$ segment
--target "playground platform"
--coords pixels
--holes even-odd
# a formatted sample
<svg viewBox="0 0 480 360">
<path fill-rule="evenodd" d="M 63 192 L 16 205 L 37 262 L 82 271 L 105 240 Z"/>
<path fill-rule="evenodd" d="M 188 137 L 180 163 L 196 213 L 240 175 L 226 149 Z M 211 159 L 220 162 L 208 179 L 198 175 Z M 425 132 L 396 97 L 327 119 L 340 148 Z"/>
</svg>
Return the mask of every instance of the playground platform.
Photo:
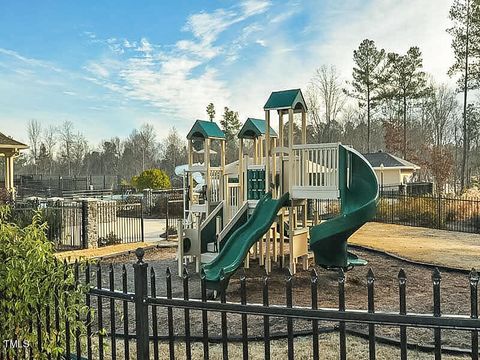
<svg viewBox="0 0 480 360">
<path fill-rule="evenodd" d="M 399 257 L 405 259 L 439 266 L 456 268 L 465 270 L 469 270 L 473 268 L 480 268 L 480 235 L 467 233 L 432 229 L 426 228 L 368 222 L 353 235 L 349 238 L 349 244 L 382 251 Z"/>
</svg>

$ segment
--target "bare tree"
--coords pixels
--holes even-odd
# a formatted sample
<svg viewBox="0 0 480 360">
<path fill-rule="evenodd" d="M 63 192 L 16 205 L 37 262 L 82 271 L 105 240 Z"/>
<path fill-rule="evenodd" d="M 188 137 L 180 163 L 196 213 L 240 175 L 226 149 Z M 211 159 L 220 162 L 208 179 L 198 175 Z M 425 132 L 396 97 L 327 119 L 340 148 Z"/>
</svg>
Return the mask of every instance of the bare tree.
<svg viewBox="0 0 480 360">
<path fill-rule="evenodd" d="M 306 100 L 309 111 L 308 112 L 309 123 L 310 122 L 313 129 L 313 133 L 312 136 L 315 141 L 319 143 L 322 142 L 322 121 L 320 103 L 320 96 L 317 88 L 311 84 L 310 84 L 307 89 L 305 93 Z"/>
<path fill-rule="evenodd" d="M 39 121 L 35 119 L 31 119 L 28 123 L 27 128 L 28 136 L 30 145 L 30 149 L 34 167 L 35 169 L 35 174 L 39 173 L 38 172 L 37 162 L 41 141 L 41 125 Z"/>
<path fill-rule="evenodd" d="M 336 121 L 338 115 L 342 110 L 346 100 L 346 96 L 342 88 L 340 78 L 335 66 L 322 65 L 321 67 L 316 70 L 311 82 L 312 87 L 317 90 L 320 97 L 323 108 L 326 125 L 326 140 L 329 142 L 333 141 L 331 137 L 332 122 Z"/>
<path fill-rule="evenodd" d="M 66 163 L 67 161 L 68 175 L 71 176 L 72 174 L 72 149 L 74 141 L 73 124 L 71 121 L 64 121 L 59 130 L 59 134 L 62 145 L 62 150 Z"/>
<path fill-rule="evenodd" d="M 45 146 L 47 153 L 49 161 L 49 174 L 51 175 L 53 171 L 54 155 L 56 142 L 57 140 L 58 131 L 56 127 L 52 125 L 51 125 L 44 129 L 43 136 L 43 142 Z"/>
<path fill-rule="evenodd" d="M 80 175 L 84 164 L 85 157 L 88 153 L 89 148 L 87 141 L 84 136 L 84 135 L 78 132 L 74 137 L 71 147 L 69 162 L 69 164 L 73 164 L 72 169 L 75 169 L 75 175 Z"/>
<path fill-rule="evenodd" d="M 430 114 L 430 118 L 433 124 L 434 132 L 434 139 L 435 145 L 440 146 L 444 145 L 445 139 L 448 131 L 452 130 L 458 105 L 455 92 L 444 84 L 434 88 L 434 89 L 431 99 Z"/>
</svg>

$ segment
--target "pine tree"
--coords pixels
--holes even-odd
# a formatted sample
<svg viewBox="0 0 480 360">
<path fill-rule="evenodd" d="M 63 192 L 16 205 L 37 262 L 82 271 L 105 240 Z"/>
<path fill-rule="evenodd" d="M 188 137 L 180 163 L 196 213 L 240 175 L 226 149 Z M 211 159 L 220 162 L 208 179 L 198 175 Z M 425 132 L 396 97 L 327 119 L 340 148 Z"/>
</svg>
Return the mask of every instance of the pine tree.
<svg viewBox="0 0 480 360">
<path fill-rule="evenodd" d="M 215 110 L 214 105 L 213 103 L 209 103 L 206 108 L 206 111 L 211 122 L 213 120 L 215 116 Z"/>
<path fill-rule="evenodd" d="M 236 158 L 237 150 L 237 135 L 241 127 L 241 122 L 240 124 L 238 112 L 231 110 L 227 107 L 225 107 L 223 117 L 220 123 L 225 134 L 226 142 L 226 158 L 227 162 L 231 162 Z"/>
<path fill-rule="evenodd" d="M 427 85 L 426 73 L 422 71 L 423 63 L 421 51 L 418 47 L 411 47 L 404 56 L 396 53 L 390 53 L 387 55 L 388 61 L 388 83 L 390 84 L 389 97 L 401 101 L 401 109 L 403 124 L 403 157 L 407 159 L 407 113 L 409 101 L 421 98 L 429 94 L 431 90 Z"/>
<path fill-rule="evenodd" d="M 468 152 L 468 91 L 479 87 L 480 61 L 480 5 L 478 0 L 454 0 L 450 10 L 449 16 L 453 24 L 447 31 L 452 37 L 452 47 L 454 51 L 455 58 L 455 62 L 448 71 L 450 76 L 459 74 L 458 85 L 458 90 L 463 93 L 463 152 L 461 170 L 461 189 L 463 190 L 465 186 L 466 168 Z"/>
<path fill-rule="evenodd" d="M 384 70 L 385 50 L 377 48 L 373 40 L 365 39 L 353 53 L 353 59 L 355 64 L 352 75 L 353 79 L 352 83 L 353 91 L 346 91 L 348 95 L 358 99 L 360 107 L 366 106 L 367 114 L 367 152 L 370 152 L 371 115 L 372 110 L 381 96 L 381 81 Z"/>
</svg>

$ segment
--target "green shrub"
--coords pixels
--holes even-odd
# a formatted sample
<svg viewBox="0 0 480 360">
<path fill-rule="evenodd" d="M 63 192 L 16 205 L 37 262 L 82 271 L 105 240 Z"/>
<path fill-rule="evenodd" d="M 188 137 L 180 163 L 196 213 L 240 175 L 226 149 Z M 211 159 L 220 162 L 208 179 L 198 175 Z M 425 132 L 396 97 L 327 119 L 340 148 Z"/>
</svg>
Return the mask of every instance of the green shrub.
<svg viewBox="0 0 480 360">
<path fill-rule="evenodd" d="M 100 238 L 99 237 L 98 244 L 101 247 L 105 246 L 121 244 L 122 242 L 122 238 L 118 237 L 112 232 L 110 232 L 107 236 Z"/>
<path fill-rule="evenodd" d="M 163 171 L 159 169 L 151 169 L 143 171 L 140 175 L 133 177 L 131 182 L 133 186 L 140 190 L 147 189 L 166 189 L 171 187 L 171 183 L 169 178 L 167 174 Z"/>
<path fill-rule="evenodd" d="M 417 225 L 417 226 L 434 227 L 438 226 L 440 220 L 440 225 L 444 223 L 438 216 L 438 200 L 433 198 L 413 197 L 410 198 L 405 198 L 401 199 L 398 208 L 400 221 Z"/>
<path fill-rule="evenodd" d="M 54 359 L 65 351 L 65 319 L 70 323 L 70 336 L 72 340 L 77 330 L 83 335 L 85 331 L 85 326 L 81 321 L 77 321 L 77 312 L 83 319 L 88 310 L 83 304 L 84 295 L 88 288 L 75 282 L 74 268 L 55 260 L 53 243 L 47 239 L 46 232 L 47 224 L 41 222 L 41 215 L 36 212 L 31 223 L 23 227 L 8 221 L 10 208 L 6 207 L 0 207 L 0 340 L 17 339 L 21 342 L 28 342 L 35 351 L 34 359 L 45 359 L 47 354 L 51 354 Z M 48 306 L 51 315 L 48 323 L 51 329 L 55 329 L 54 314 L 58 311 L 60 322 L 60 331 L 46 331 L 47 320 L 44 312 Z M 39 317 L 42 323 L 41 333 L 37 333 L 37 327 L 33 326 L 29 332 L 30 323 L 36 324 Z M 41 341 L 43 352 L 39 353 L 37 349 L 37 341 Z M 13 355 L 13 348 L 9 350 Z"/>
<path fill-rule="evenodd" d="M 9 191 L 5 188 L 4 187 L 0 187 L 0 205 L 4 205 L 9 203 L 11 200 L 11 195 Z"/>
</svg>

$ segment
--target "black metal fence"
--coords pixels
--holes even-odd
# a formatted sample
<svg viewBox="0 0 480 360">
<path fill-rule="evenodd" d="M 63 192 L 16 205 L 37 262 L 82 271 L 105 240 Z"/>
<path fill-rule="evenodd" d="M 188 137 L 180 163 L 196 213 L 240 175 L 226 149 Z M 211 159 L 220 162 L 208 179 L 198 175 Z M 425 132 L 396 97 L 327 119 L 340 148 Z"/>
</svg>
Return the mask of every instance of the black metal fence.
<svg viewBox="0 0 480 360">
<path fill-rule="evenodd" d="M 415 196 L 401 195 L 393 193 L 383 192 L 377 210 L 375 221 L 396 224 L 425 227 L 446 230 L 474 233 L 480 233 L 480 200 L 474 200 L 454 198 L 450 198 L 438 196 Z"/>
<path fill-rule="evenodd" d="M 34 216 L 38 214 L 41 222 L 45 222 L 48 226 L 46 232 L 47 238 L 53 242 L 58 250 L 63 250 L 80 249 L 85 247 L 84 216 L 85 210 L 81 202 L 53 202 L 47 203 L 30 202 L 26 203 L 16 203 L 10 213 L 10 221 L 22 227 L 24 227 L 31 223 Z"/>
<path fill-rule="evenodd" d="M 102 246 L 125 243 L 142 242 L 144 237 L 143 208 L 142 203 L 134 203 L 115 201 L 96 202 L 96 213 L 94 217 L 97 223 L 98 236 L 99 245 Z"/>
<path fill-rule="evenodd" d="M 39 202 L 35 201 L 22 203 L 16 202 L 10 213 L 10 221 L 24 227 L 31 223 L 34 216 L 38 214 L 41 222 L 46 222 L 48 226 L 46 232 L 47 238 L 55 244 L 56 249 L 60 251 L 82 249 L 87 248 L 87 232 L 98 240 L 98 246 L 104 246 L 125 243 L 142 242 L 144 238 L 143 205 L 139 203 L 132 203 L 117 201 L 98 201 L 92 206 L 88 201 L 50 202 Z"/>
<path fill-rule="evenodd" d="M 374 221 L 384 223 L 396 224 L 408 226 L 423 227 L 445 230 L 480 234 L 480 200 L 474 199 L 451 198 L 447 197 L 427 195 L 422 196 L 404 195 L 393 192 L 380 192 L 380 196 L 376 214 Z M 340 212 L 340 200 L 312 200 L 308 202 L 308 219 L 315 224 L 319 221 L 328 219 L 336 215 Z"/>
<path fill-rule="evenodd" d="M 318 306 L 318 293 L 325 290 L 320 287 L 316 271 L 312 270 L 309 284 L 300 285 L 310 287 L 310 307 L 294 306 L 293 298 L 294 278 L 288 273 L 285 279 L 283 291 L 286 301 L 283 305 L 272 304 L 270 298 L 269 277 L 264 277 L 261 284 L 262 304 L 247 303 L 247 280 L 244 275 L 240 275 L 240 301 L 228 301 L 226 291 L 220 291 L 219 300 L 209 300 L 204 275 L 200 279 L 200 298 L 192 299 L 190 294 L 193 280 L 185 269 L 180 283 L 182 289 L 173 288 L 173 275 L 168 268 L 159 276 L 143 260 L 143 249 L 137 249 L 133 280 L 129 275 L 127 268 L 124 264 L 119 275 L 112 265 L 108 268 L 108 280 L 104 281 L 102 272 L 106 269 L 99 263 L 94 270 L 87 264 L 84 274 L 80 274 L 76 263 L 76 279 L 92 286 L 85 299 L 86 305 L 96 311 L 93 315 L 89 312 L 86 318 L 86 336 L 80 336 L 74 328 L 61 334 L 67 343 L 66 358 L 109 359 L 144 359 L 210 358 L 213 352 L 227 360 L 231 354 L 231 341 L 240 342 L 243 359 L 248 359 L 250 355 L 262 353 L 265 359 L 270 359 L 279 344 L 274 339 L 282 339 L 283 350 L 286 338 L 286 354 L 282 353 L 284 358 L 294 359 L 308 348 L 307 354 L 314 359 L 320 359 L 319 335 L 327 331 L 338 333 L 337 356 L 341 359 L 347 359 L 347 343 L 352 333 L 346 325 L 353 323 L 362 324 L 368 329 L 364 336 L 368 342 L 368 355 L 371 360 L 376 358 L 379 339 L 375 332 L 380 326 L 399 328 L 399 337 L 390 342 L 398 345 L 401 359 L 407 359 L 412 345 L 408 333 L 414 328 L 433 329 L 432 347 L 422 350 L 431 350 L 435 359 L 440 359 L 445 351 L 460 351 L 442 346 L 442 332 L 446 330 L 464 331 L 470 340 L 470 349 L 462 351 L 474 359 L 478 359 L 478 333 L 480 326 L 478 315 L 478 289 L 479 275 L 474 269 L 465 279 L 465 284 L 470 290 L 470 314 L 452 315 L 441 313 L 441 286 L 442 276 L 437 268 L 432 272 L 432 313 L 415 313 L 408 311 L 407 284 L 408 279 L 402 268 L 398 275 L 398 312 L 377 311 L 375 307 L 375 274 L 370 270 L 367 275 L 367 310 L 346 309 L 346 278 L 342 269 L 338 274 L 337 308 L 322 308 Z M 58 326 L 58 315 L 49 317 L 43 311 L 32 331 L 54 331 Z M 286 332 L 280 336 L 271 332 L 272 322 L 285 324 Z M 42 351 L 41 345 L 34 345 L 26 351 L 25 358 Z M 309 323 L 309 330 L 297 333 L 295 324 L 300 321 Z M 249 335 L 252 320 L 257 331 L 263 331 L 261 336 L 254 338 Z M 216 320 L 221 324 L 219 336 L 211 330 Z M 240 326 L 236 329 L 231 323 L 234 316 L 240 317 Z M 233 330 L 239 331 L 239 338 L 232 338 Z M 306 340 L 300 343 L 296 339 L 299 335 Z M 165 282 L 161 287 L 159 281 Z"/>
<path fill-rule="evenodd" d="M 31 174 L 29 175 L 16 175 L 14 181 L 17 191 L 17 197 L 24 198 L 30 196 L 41 196 L 46 197 L 59 196 L 64 197 L 76 192 L 107 189 L 112 191 L 120 189 L 120 178 L 116 175 L 96 175 L 74 176 L 45 175 L 39 174 Z M 0 177 L 0 182 L 3 180 Z"/>
<path fill-rule="evenodd" d="M 144 207 L 144 214 L 149 217 L 155 218 L 166 219 L 168 210 L 168 200 L 177 200 L 183 198 L 183 189 L 174 189 L 156 190 L 144 191 L 143 201 Z M 180 212 L 183 211 L 183 205 L 180 201 L 178 207 L 181 211 L 171 206 L 170 213 Z"/>
</svg>

